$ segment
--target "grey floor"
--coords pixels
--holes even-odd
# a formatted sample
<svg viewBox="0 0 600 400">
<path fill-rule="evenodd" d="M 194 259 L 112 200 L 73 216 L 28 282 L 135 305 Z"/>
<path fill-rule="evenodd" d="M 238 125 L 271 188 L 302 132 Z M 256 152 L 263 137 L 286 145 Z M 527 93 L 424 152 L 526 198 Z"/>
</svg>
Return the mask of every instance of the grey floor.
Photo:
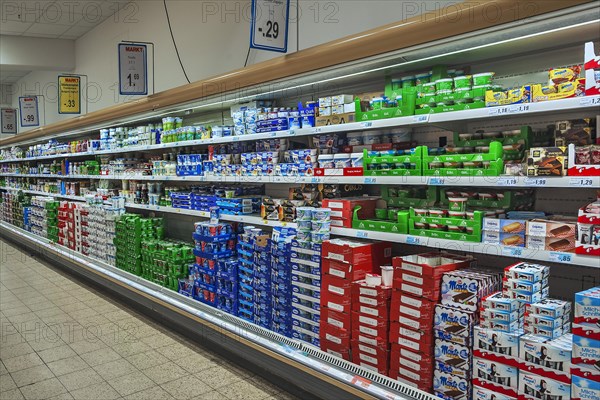
<svg viewBox="0 0 600 400">
<path fill-rule="evenodd" d="M 10 244 L 0 241 L 0 400 L 24 399 L 145 399 L 239 399 L 295 399 L 266 381 L 171 332 L 55 269 L 37 261 Z"/>
</svg>

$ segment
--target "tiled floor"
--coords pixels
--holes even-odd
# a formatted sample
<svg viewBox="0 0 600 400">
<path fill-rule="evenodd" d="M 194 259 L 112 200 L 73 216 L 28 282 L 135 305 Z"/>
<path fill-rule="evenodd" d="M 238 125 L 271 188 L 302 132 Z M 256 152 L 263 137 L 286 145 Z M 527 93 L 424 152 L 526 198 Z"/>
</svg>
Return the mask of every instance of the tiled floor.
<svg viewBox="0 0 600 400">
<path fill-rule="evenodd" d="M 141 399 L 201 399 L 205 400 L 226 399 L 295 399 L 247 370 L 242 369 L 152 322 L 49 266 L 36 261 L 11 245 L 0 240 L 0 399 Z"/>
</svg>

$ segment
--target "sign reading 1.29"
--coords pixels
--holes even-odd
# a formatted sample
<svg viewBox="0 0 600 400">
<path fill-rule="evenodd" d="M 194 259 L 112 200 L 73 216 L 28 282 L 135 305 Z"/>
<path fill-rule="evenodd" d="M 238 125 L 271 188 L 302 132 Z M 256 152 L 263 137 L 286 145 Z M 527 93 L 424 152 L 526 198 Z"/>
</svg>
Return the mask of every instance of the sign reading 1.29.
<svg viewBox="0 0 600 400">
<path fill-rule="evenodd" d="M 147 95 L 147 49 L 146 45 L 141 44 L 119 43 L 119 71 L 120 95 Z"/>
<path fill-rule="evenodd" d="M 265 50 L 281 52 L 287 52 L 287 37 L 289 14 L 289 0 L 252 0 L 252 10 L 251 33 L 250 47 Z"/>
</svg>

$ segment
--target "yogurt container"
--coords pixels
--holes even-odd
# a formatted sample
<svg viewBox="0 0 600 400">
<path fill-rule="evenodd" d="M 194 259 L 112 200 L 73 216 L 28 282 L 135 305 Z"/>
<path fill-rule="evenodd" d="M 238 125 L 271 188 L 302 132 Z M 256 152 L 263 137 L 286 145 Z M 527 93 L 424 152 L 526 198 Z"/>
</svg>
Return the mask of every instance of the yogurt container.
<svg viewBox="0 0 600 400">
<path fill-rule="evenodd" d="M 319 168 L 330 169 L 335 168 L 334 159 L 334 155 L 330 154 L 322 154 L 318 156 L 318 158 Z"/>
<path fill-rule="evenodd" d="M 363 145 L 363 133 L 361 132 L 349 132 L 347 135 L 347 144 L 350 146 L 358 146 Z"/>
<path fill-rule="evenodd" d="M 328 220 L 324 221 L 312 221 L 311 224 L 312 231 L 316 232 L 320 232 L 324 231 L 329 232 L 330 230 L 331 222 Z"/>
<path fill-rule="evenodd" d="M 443 90 L 447 90 L 451 91 L 453 88 L 453 79 L 451 78 L 443 78 L 445 79 L 440 79 L 435 82 L 436 89 L 438 92 Z"/>
<path fill-rule="evenodd" d="M 338 169 L 347 168 L 351 167 L 351 159 L 350 155 L 346 153 L 341 153 L 343 154 L 337 154 L 333 155 L 333 158 L 334 168 Z"/>
<path fill-rule="evenodd" d="M 352 153 L 351 156 L 351 167 L 363 167 L 363 158 L 364 154 L 359 152 L 357 153 Z"/>
<path fill-rule="evenodd" d="M 449 210 L 454 211 L 459 211 L 463 212 L 466 210 L 467 200 L 469 200 L 465 197 L 450 197 L 448 198 L 449 202 Z"/>
<path fill-rule="evenodd" d="M 296 235 L 296 239 L 301 242 L 304 241 L 311 241 L 312 239 L 312 235 L 311 231 L 303 231 L 299 230 Z"/>
<path fill-rule="evenodd" d="M 300 230 L 307 231 L 311 231 L 312 229 L 312 221 L 310 220 L 297 220 L 297 224 L 299 232 Z"/>
<path fill-rule="evenodd" d="M 471 82 L 471 77 L 469 76 L 456 76 L 454 79 L 454 85 L 456 89 L 463 88 L 469 88 L 472 86 Z"/>
<path fill-rule="evenodd" d="M 312 212 L 312 220 L 315 221 L 326 221 L 330 220 L 331 214 L 331 209 L 327 208 L 314 208 Z"/>
<path fill-rule="evenodd" d="M 296 207 L 296 220 L 299 221 L 311 221 L 313 217 L 313 210 L 316 210 L 312 207 Z"/>
<path fill-rule="evenodd" d="M 472 75 L 473 80 L 473 84 L 476 86 L 481 85 L 490 85 L 492 84 L 493 76 L 496 74 L 493 72 L 486 72 L 482 73 Z"/>
<path fill-rule="evenodd" d="M 363 133 L 363 144 L 366 145 L 379 144 L 381 143 L 381 139 L 382 133 L 377 131 L 368 131 Z"/>
<path fill-rule="evenodd" d="M 330 232 L 312 232 L 310 235 L 310 239 L 313 243 L 317 243 L 319 244 L 326 240 L 330 240 Z"/>
</svg>

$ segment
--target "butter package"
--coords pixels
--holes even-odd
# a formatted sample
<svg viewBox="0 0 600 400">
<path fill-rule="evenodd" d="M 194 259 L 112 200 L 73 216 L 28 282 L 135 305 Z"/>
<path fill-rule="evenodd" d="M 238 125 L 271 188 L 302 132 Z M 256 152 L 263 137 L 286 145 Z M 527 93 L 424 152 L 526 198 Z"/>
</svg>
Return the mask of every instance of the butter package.
<svg viewBox="0 0 600 400">
<path fill-rule="evenodd" d="M 557 299 L 548 298 L 538 302 L 526 305 L 527 312 L 544 316 L 555 318 L 565 316 L 569 317 L 571 310 L 571 302 Z"/>
<path fill-rule="evenodd" d="M 475 357 L 473 361 L 473 384 L 490 389 L 508 396 L 517 397 L 519 368 L 507 365 L 483 358 Z"/>
<path fill-rule="evenodd" d="M 600 287 L 596 287 L 575 294 L 574 319 L 574 323 L 593 323 L 600 324 Z"/>
<path fill-rule="evenodd" d="M 565 176 L 568 166 L 568 152 L 566 147 L 538 147 L 536 148 L 531 148 L 529 152 L 527 164 L 527 176 Z"/>
<path fill-rule="evenodd" d="M 479 386 L 475 385 L 473 388 L 473 399 L 476 400 L 516 400 L 516 397 L 510 396 L 506 396 L 502 394 L 495 391 L 483 388 Z"/>
<path fill-rule="evenodd" d="M 521 303 L 516 300 L 504 295 L 502 292 L 495 292 L 483 298 L 481 305 L 482 308 L 499 310 L 502 311 L 508 311 L 510 312 L 519 310 L 522 306 Z"/>
<path fill-rule="evenodd" d="M 564 383 L 535 374 L 522 371 L 519 375 L 519 399 L 527 400 L 546 399 L 569 400 L 571 389 L 569 384 Z"/>
<path fill-rule="evenodd" d="M 442 340 L 436 339 L 435 344 L 434 356 L 436 360 L 454 369 L 459 369 L 470 372 L 471 370 L 471 361 L 472 357 L 471 348 L 466 346 Z M 470 377 L 469 374 L 461 373 L 462 377 L 466 378 Z"/>
<path fill-rule="evenodd" d="M 509 279 L 515 279 L 522 280 L 534 283 L 535 282 L 541 281 L 548 277 L 550 272 L 550 267 L 537 264 L 533 264 L 522 262 L 505 268 L 504 273 L 505 277 Z"/>
<path fill-rule="evenodd" d="M 446 373 L 437 370 L 434 372 L 433 383 L 433 391 L 440 397 L 447 400 L 465 400 L 470 399 L 471 391 L 471 384 L 470 380 L 465 379 Z"/>
<path fill-rule="evenodd" d="M 519 350 L 519 358 L 532 370 L 533 366 L 542 367 L 542 369 L 548 369 L 563 372 L 570 376 L 573 336 L 569 334 L 564 335 L 554 340 L 550 340 L 547 338 L 531 334 L 521 336 Z"/>
</svg>

